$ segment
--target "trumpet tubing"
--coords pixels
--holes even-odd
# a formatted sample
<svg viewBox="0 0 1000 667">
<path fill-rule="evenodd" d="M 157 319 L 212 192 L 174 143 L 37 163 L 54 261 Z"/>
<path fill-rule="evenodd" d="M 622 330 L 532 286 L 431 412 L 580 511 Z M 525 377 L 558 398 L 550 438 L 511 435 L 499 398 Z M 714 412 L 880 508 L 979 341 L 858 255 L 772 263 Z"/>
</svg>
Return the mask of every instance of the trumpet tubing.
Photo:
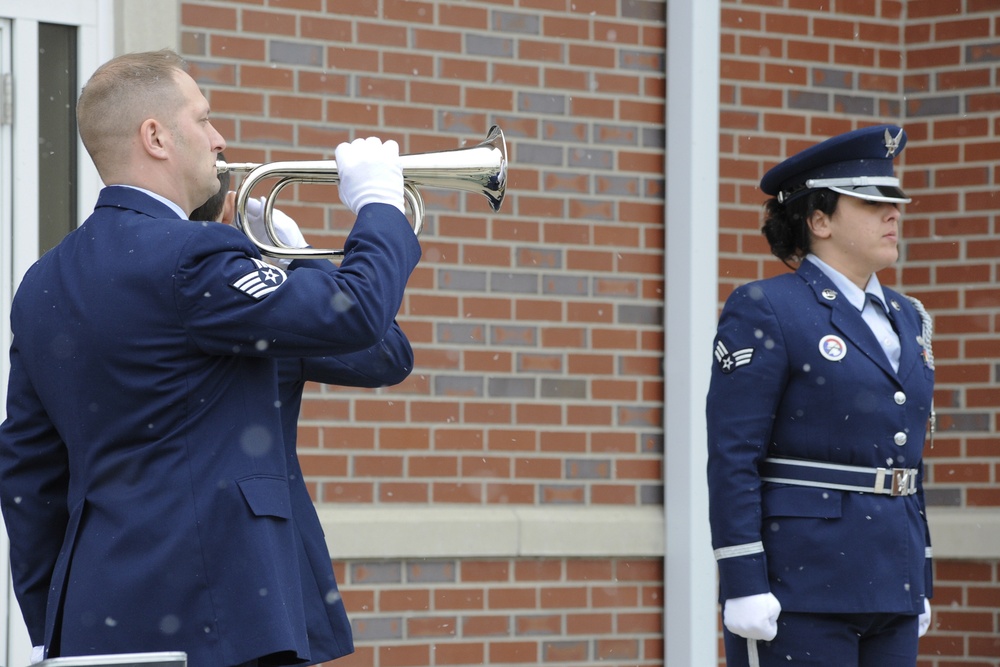
<svg viewBox="0 0 1000 667">
<path fill-rule="evenodd" d="M 484 141 L 471 147 L 401 156 L 404 185 L 404 197 L 410 209 L 414 231 L 418 236 L 423 227 L 424 207 L 418 186 L 448 189 L 481 194 L 486 197 L 493 211 L 498 211 L 506 194 L 507 158 L 505 139 L 499 127 L 493 125 Z M 247 174 L 236 193 L 236 224 L 262 254 L 278 258 L 329 258 L 343 256 L 344 250 L 287 247 L 278 240 L 272 221 L 274 202 L 282 189 L 293 183 L 339 183 L 339 174 L 334 160 L 276 162 L 263 164 L 217 162 L 218 173 L 227 171 Z M 254 187 L 260 182 L 269 179 L 277 179 L 268 196 L 264 211 L 264 224 L 270 242 L 256 238 L 246 223 L 246 204 Z"/>
</svg>

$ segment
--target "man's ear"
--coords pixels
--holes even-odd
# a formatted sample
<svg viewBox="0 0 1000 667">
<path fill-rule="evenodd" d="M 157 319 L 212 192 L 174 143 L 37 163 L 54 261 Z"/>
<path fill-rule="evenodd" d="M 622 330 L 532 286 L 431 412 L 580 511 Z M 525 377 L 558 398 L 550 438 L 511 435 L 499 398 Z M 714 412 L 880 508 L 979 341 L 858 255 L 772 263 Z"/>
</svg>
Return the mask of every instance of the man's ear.
<svg viewBox="0 0 1000 667">
<path fill-rule="evenodd" d="M 227 224 L 233 224 L 235 216 L 235 205 L 236 191 L 228 191 L 225 197 L 221 215 L 220 222 Z"/>
<path fill-rule="evenodd" d="M 140 139 L 145 152 L 156 159 L 167 159 L 167 152 L 168 132 L 165 126 L 154 118 L 148 118 L 140 125 Z"/>
<path fill-rule="evenodd" d="M 807 221 L 807 224 L 811 232 L 816 238 L 823 239 L 827 238 L 832 234 L 830 224 L 831 220 L 829 215 L 820 210 L 814 210 Z"/>
</svg>

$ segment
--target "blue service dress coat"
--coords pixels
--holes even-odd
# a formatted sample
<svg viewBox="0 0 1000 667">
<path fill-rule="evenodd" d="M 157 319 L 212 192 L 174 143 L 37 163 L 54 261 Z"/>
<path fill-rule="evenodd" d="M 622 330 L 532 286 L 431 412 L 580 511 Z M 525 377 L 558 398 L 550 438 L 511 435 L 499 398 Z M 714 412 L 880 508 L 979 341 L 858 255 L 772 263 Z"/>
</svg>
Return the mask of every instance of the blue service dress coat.
<svg viewBox="0 0 1000 667">
<path fill-rule="evenodd" d="M 276 359 L 360 352 L 378 344 L 392 327 L 408 277 L 420 258 L 420 247 L 405 217 L 391 205 L 365 205 L 345 245 L 346 255 L 339 267 L 282 271 L 264 263 L 244 235 L 227 225 L 182 220 L 169 207 L 140 191 L 119 186 L 102 189 L 93 215 L 28 270 L 15 296 L 11 316 L 13 336 L 6 420 L 0 428 L 0 503 L 10 538 L 14 586 L 33 644 L 47 646 L 50 656 L 164 650 L 186 650 L 191 667 L 221 667 L 268 656 L 267 664 L 311 663 L 309 626 L 316 622 L 317 599 L 332 606 L 325 615 L 346 623 L 339 594 L 304 568 L 297 545 L 303 533 L 315 537 L 315 528 L 296 521 L 288 455 L 284 447 Z M 342 634 L 338 652 L 350 652 L 349 635 Z"/>
<path fill-rule="evenodd" d="M 731 293 L 720 316 L 707 407 L 711 531 L 720 577 L 720 601 L 771 591 L 787 611 L 825 613 L 879 613 L 920 614 L 932 593 L 930 544 L 922 486 L 922 451 L 932 406 L 933 358 L 920 314 L 906 297 L 883 287 L 899 337 L 902 355 L 896 372 L 858 309 L 838 294 L 834 283 L 812 262 L 804 261 L 796 272 L 745 285 Z M 761 481 L 760 470 L 765 456 L 870 468 L 909 468 L 919 470 L 915 495 L 895 496 Z"/>
<path fill-rule="evenodd" d="M 351 629 L 339 598 L 338 588 L 323 531 L 305 483 L 296 449 L 298 421 L 305 384 L 309 381 L 345 386 L 373 388 L 398 384 L 408 377 L 413 367 L 412 347 L 401 329 L 395 321 L 381 342 L 367 350 L 326 357 L 282 359 L 278 362 L 279 398 L 284 446 L 290 483 L 292 511 L 301 541 L 297 543 L 301 572 L 312 572 L 313 578 L 303 577 L 303 600 L 307 607 L 306 619 L 312 662 L 323 662 L 343 656 L 345 647 L 351 646 Z M 324 269 L 326 262 L 318 262 L 318 268 Z M 301 262 L 299 268 L 315 262 Z"/>
</svg>

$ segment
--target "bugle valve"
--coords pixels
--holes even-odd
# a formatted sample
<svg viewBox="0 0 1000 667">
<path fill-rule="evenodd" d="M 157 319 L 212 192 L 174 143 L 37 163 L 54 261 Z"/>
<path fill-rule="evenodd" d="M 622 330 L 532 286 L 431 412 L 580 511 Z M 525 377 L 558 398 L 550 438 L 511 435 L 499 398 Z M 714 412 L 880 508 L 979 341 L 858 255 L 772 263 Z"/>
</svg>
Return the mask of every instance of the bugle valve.
<svg viewBox="0 0 1000 667">
<path fill-rule="evenodd" d="M 264 255 L 282 259 L 305 258 L 330 258 L 344 256 L 343 249 L 292 248 L 285 245 L 277 237 L 272 218 L 275 202 L 281 190 L 292 183 L 339 183 L 339 176 L 335 160 L 288 161 L 259 164 L 217 162 L 217 170 L 221 173 L 226 171 L 246 174 L 236 193 L 236 225 Z M 493 125 L 484 141 L 475 146 L 401 156 L 404 185 L 404 198 L 409 209 L 414 232 L 419 235 L 423 228 L 424 204 L 417 187 L 424 186 L 478 193 L 486 197 L 493 211 L 498 211 L 506 193 L 507 157 L 505 139 L 500 128 Z M 268 240 L 256 238 L 247 222 L 247 202 L 253 189 L 261 180 L 277 179 L 266 199 L 263 215 Z"/>
</svg>

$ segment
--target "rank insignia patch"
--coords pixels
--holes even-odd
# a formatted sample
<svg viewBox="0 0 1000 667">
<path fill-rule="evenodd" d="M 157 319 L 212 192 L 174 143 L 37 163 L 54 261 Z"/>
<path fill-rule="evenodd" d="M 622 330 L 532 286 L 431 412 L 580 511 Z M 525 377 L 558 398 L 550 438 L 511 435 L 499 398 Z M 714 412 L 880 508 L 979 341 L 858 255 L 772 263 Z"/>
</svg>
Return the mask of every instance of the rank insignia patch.
<svg viewBox="0 0 1000 667">
<path fill-rule="evenodd" d="M 257 268 L 233 282 L 231 286 L 258 300 L 262 299 L 277 289 L 286 279 L 285 271 L 256 258 L 252 259 Z"/>
<path fill-rule="evenodd" d="M 715 356 L 721 371 L 726 374 L 732 373 L 735 369 L 741 366 L 747 365 L 751 362 L 754 352 L 754 348 L 746 348 L 730 353 L 723 342 L 719 340 L 716 345 L 715 350 Z"/>
</svg>

